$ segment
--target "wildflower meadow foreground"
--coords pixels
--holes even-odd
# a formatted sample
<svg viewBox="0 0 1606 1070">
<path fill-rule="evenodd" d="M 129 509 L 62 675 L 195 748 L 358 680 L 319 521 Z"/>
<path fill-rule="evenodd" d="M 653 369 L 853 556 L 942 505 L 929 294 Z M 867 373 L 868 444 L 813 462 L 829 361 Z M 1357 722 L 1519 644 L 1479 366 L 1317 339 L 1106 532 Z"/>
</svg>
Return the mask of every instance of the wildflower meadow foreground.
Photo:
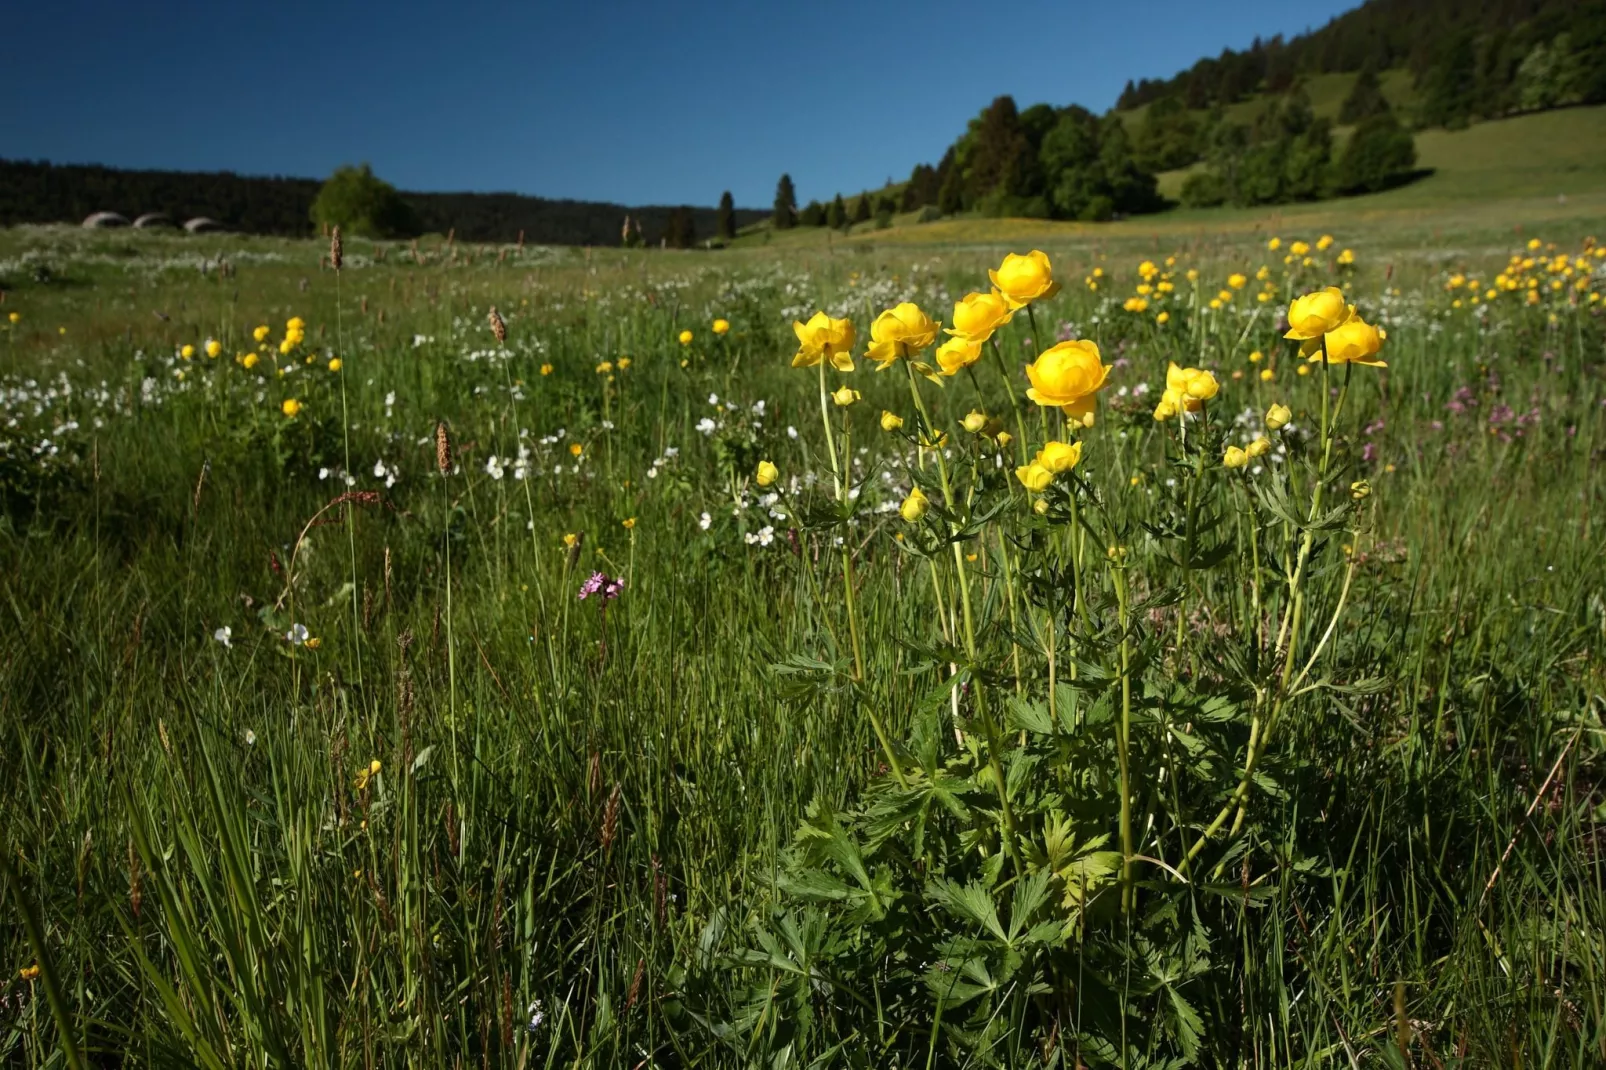
<svg viewBox="0 0 1606 1070">
<path fill-rule="evenodd" d="M 1600 1066 L 1606 1059 L 1606 674 L 1603 438 L 1606 247 L 1568 232 L 1424 254 L 1319 233 L 1066 248 L 690 254 L 213 238 L 203 258 L 180 238 L 118 238 L 27 228 L 6 236 L 0 278 L 49 260 L 53 280 L 5 294 L 0 389 L 1 706 L 0 1058 L 9 1065 L 768 1067 Z"/>
</svg>

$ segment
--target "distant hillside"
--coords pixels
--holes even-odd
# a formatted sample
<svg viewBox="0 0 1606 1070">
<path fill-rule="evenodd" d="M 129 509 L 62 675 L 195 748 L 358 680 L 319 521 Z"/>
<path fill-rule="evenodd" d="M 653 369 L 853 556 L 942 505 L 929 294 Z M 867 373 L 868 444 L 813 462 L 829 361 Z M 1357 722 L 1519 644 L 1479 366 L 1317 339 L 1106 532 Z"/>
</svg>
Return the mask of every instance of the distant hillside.
<svg viewBox="0 0 1606 1070">
<path fill-rule="evenodd" d="M 799 224 L 840 228 L 917 211 L 927 218 L 965 213 L 1094 221 L 1158 210 L 1182 193 L 1181 172 L 1209 163 L 1216 178 L 1195 183 L 1192 203 L 1285 203 L 1386 186 L 1411 178 L 1410 132 L 1606 101 L 1606 0 L 1370 0 L 1312 32 L 1285 40 L 1279 36 L 1203 59 L 1171 77 L 1129 81 L 1112 114 L 1099 117 L 1079 107 L 1036 104 L 1027 108 L 1001 96 L 972 120 L 936 164 L 918 163 L 905 182 L 853 197 L 811 203 L 798 214 Z M 1338 150 L 1350 141 L 1349 127 L 1365 126 L 1365 149 L 1347 162 Z M 1267 162 L 1280 160 L 1299 174 L 1265 175 Z M 1252 182 L 1237 181 L 1245 160 L 1257 173 Z"/>
<path fill-rule="evenodd" d="M 1257 93 L 1281 94 L 1300 80 L 1320 75 L 1397 68 L 1408 71 L 1420 95 L 1412 118 L 1422 126 L 1454 125 L 1472 118 L 1490 118 L 1572 104 L 1606 102 L 1606 0 L 1373 0 L 1336 17 L 1321 29 L 1291 38 L 1256 39 L 1247 50 L 1226 50 L 1168 78 L 1129 80 L 1118 102 L 1117 110 L 1128 111 L 1171 97 L 1194 111 L 1229 106 Z"/>
<path fill-rule="evenodd" d="M 94 165 L 55 165 L 47 162 L 0 160 L 0 224 L 78 222 L 96 211 L 115 211 L 131 219 L 148 212 L 163 212 L 178 222 L 203 215 L 242 232 L 295 236 L 311 233 L 310 209 L 322 182 L 313 179 L 196 172 L 127 170 Z M 619 245 L 625 215 L 640 220 L 646 242 L 655 244 L 668 233 L 673 206 L 629 207 L 610 203 L 547 199 L 510 193 L 403 193 L 415 209 L 426 233 L 454 231 L 463 241 L 512 242 L 522 230 L 526 241 L 538 244 Z M 696 239 L 713 237 L 717 231 L 716 208 L 692 208 Z M 768 216 L 766 211 L 735 209 L 738 227 Z"/>
</svg>

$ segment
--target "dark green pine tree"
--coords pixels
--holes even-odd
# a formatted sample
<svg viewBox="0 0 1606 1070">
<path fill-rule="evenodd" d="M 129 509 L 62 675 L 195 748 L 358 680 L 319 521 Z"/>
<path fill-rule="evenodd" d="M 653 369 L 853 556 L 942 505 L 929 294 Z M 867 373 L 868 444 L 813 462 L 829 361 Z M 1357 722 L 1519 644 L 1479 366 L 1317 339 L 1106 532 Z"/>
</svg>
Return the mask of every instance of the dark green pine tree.
<svg viewBox="0 0 1606 1070">
<path fill-rule="evenodd" d="M 734 239 L 736 235 L 736 221 L 733 194 L 727 190 L 722 194 L 718 208 L 717 233 L 721 240 L 728 242 Z"/>
<path fill-rule="evenodd" d="M 1477 95 L 1475 42 L 1470 31 L 1462 31 L 1444 43 L 1438 58 L 1423 79 L 1419 118 L 1425 126 L 1462 127 L 1470 118 Z"/>
<path fill-rule="evenodd" d="M 778 182 L 773 207 L 773 224 L 776 230 L 792 229 L 796 222 L 797 206 L 795 189 L 789 174 L 783 174 Z"/>
<path fill-rule="evenodd" d="M 847 214 L 845 205 L 840 194 L 838 193 L 827 209 L 826 214 L 826 225 L 832 229 L 840 230 L 847 225 Z"/>
<path fill-rule="evenodd" d="M 1341 106 L 1338 118 L 1340 124 L 1351 125 L 1389 110 L 1388 102 L 1383 95 L 1375 64 L 1369 58 L 1362 68 L 1353 87 Z"/>
<path fill-rule="evenodd" d="M 944 215 L 955 215 L 963 209 L 963 180 L 959 166 L 952 166 L 940 186 L 937 203 L 938 211 Z"/>
<path fill-rule="evenodd" d="M 873 213 L 870 194 L 866 191 L 856 200 L 852 218 L 852 223 L 857 224 L 868 222 L 872 217 Z"/>
</svg>

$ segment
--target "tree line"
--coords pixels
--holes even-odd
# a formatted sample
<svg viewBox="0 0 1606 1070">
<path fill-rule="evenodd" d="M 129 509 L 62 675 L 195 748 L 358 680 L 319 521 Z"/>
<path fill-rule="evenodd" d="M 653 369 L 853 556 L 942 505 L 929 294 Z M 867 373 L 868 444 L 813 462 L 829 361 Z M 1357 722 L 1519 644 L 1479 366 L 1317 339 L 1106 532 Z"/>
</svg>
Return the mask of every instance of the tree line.
<svg viewBox="0 0 1606 1070">
<path fill-rule="evenodd" d="M 148 212 L 163 212 L 177 222 L 199 216 L 209 217 L 236 231 L 302 237 L 315 231 L 313 207 L 326 183 L 313 179 L 273 176 L 245 176 L 232 173 L 130 170 L 94 165 L 63 165 L 40 161 L 0 159 L 0 224 L 79 222 L 96 211 L 115 211 L 131 219 Z M 510 193 L 399 193 L 405 212 L 387 217 L 379 228 L 387 237 L 454 231 L 466 241 L 512 242 L 523 232 L 526 241 L 537 244 L 618 245 L 624 218 L 629 215 L 644 244 L 692 245 L 699 235 L 711 238 L 763 219 L 768 213 L 751 209 L 680 206 L 631 207 L 612 203 L 549 199 Z"/>
</svg>

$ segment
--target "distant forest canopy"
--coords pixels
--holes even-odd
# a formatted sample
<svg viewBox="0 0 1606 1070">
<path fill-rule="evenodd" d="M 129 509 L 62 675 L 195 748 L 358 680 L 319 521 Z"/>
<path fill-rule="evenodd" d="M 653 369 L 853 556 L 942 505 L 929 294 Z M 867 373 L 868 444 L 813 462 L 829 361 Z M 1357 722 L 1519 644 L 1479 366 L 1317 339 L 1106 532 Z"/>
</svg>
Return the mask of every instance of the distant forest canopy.
<svg viewBox="0 0 1606 1070">
<path fill-rule="evenodd" d="M 1168 79 L 1129 81 L 1114 112 L 1099 118 L 1081 107 L 1038 104 L 1023 109 L 1001 96 L 979 114 L 935 166 L 921 162 L 902 185 L 805 206 L 795 219 L 804 225 L 838 226 L 872 219 L 889 224 L 892 211 L 920 211 L 925 219 L 960 211 L 1095 220 L 1163 208 L 1153 176 L 1203 162 L 1207 167 L 1183 193 L 1184 202 L 1195 205 L 1276 203 L 1381 189 L 1409 177 L 1416 161 L 1409 130 L 1606 100 L 1606 0 L 1371 0 L 1313 32 L 1288 39 L 1257 40 L 1245 51 L 1226 50 Z M 1363 136 L 1337 151 L 1328 120 L 1314 118 L 1299 86 L 1307 75 L 1359 73 L 1337 119 Z M 1393 68 L 1408 71 L 1414 84 L 1413 105 L 1395 115 L 1381 91 L 1379 73 Z M 1235 122 L 1224 111 L 1229 105 L 1258 96 L 1273 100 L 1254 123 Z"/>
<path fill-rule="evenodd" d="M 96 211 L 115 211 L 131 219 L 149 212 L 164 212 L 177 224 L 198 216 L 210 217 L 233 231 L 302 237 L 315 231 L 310 211 L 323 180 L 198 172 L 127 170 L 95 165 L 57 165 L 42 161 L 0 160 L 0 224 L 79 222 Z M 534 244 L 619 245 L 626 214 L 639 226 L 639 240 L 646 244 L 690 245 L 718 238 L 721 229 L 719 210 L 713 207 L 665 206 L 629 207 L 610 203 L 547 199 L 510 193 L 403 193 L 424 233 L 455 231 L 459 240 L 512 243 L 522 230 L 526 241 Z M 738 228 L 767 217 L 769 212 L 734 208 Z"/>
<path fill-rule="evenodd" d="M 1195 111 L 1228 105 L 1257 92 L 1284 93 L 1303 75 L 1403 68 L 1413 74 L 1422 106 L 1417 125 L 1437 126 L 1577 103 L 1606 103 L 1606 0 L 1373 0 L 1332 20 L 1324 28 L 1286 40 L 1256 40 L 1246 51 L 1227 50 L 1167 79 L 1128 81 L 1116 109 L 1129 110 L 1173 96 Z"/>
</svg>

